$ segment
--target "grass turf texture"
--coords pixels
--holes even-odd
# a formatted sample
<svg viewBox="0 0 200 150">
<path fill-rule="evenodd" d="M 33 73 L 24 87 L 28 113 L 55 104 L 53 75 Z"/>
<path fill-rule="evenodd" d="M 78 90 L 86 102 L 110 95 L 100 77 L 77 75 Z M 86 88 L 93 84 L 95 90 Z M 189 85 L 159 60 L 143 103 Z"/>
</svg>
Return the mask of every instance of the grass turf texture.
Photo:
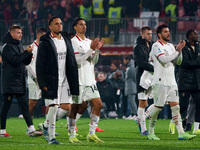
<svg viewBox="0 0 200 150">
<path fill-rule="evenodd" d="M 58 141 L 63 143 L 63 145 L 50 145 L 45 141 L 43 137 L 39 137 L 33 138 L 26 136 L 26 125 L 24 119 L 15 118 L 11 118 L 7 120 L 7 131 L 12 137 L 0 138 L 0 150 L 5 150 L 3 149 L 12 150 L 14 149 L 19 150 L 33 150 L 31 149 L 38 150 L 42 149 L 44 150 L 53 149 L 60 150 L 58 149 L 81 150 L 100 150 L 107 149 L 105 150 L 112 149 L 112 150 L 119 149 L 148 149 L 148 150 L 152 149 L 156 150 L 157 149 L 161 150 L 170 149 L 179 150 L 179 149 L 183 150 L 200 149 L 200 134 L 195 139 L 188 141 L 179 141 L 177 132 L 173 135 L 169 134 L 168 129 L 170 120 L 158 120 L 156 124 L 155 132 L 157 136 L 162 140 L 156 141 L 146 140 L 146 137 L 140 135 L 138 128 L 133 120 L 113 119 L 102 119 L 99 123 L 99 127 L 105 130 L 106 132 L 96 133 L 100 139 L 105 141 L 105 143 L 98 144 L 94 143 L 89 143 L 85 140 L 88 133 L 89 127 L 89 118 L 82 118 L 78 121 L 77 126 L 79 131 L 76 133 L 83 135 L 83 137 L 78 137 L 84 144 L 73 144 L 69 143 L 69 136 L 67 136 L 67 130 L 65 127 L 66 119 L 59 120 L 56 124 L 56 132 L 61 135 L 56 137 Z M 37 119 L 33 119 L 35 127 L 40 123 L 44 121 L 44 118 Z"/>
</svg>

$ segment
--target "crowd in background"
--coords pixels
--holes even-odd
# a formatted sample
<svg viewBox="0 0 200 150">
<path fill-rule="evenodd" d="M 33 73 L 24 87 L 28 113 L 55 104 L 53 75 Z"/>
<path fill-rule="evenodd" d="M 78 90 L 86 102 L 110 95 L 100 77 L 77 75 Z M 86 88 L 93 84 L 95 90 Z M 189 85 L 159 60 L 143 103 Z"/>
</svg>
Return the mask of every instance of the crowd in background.
<svg viewBox="0 0 200 150">
<path fill-rule="evenodd" d="M 109 12 L 113 11 L 108 9 L 113 8 L 121 7 L 121 14 L 118 16 L 121 18 L 135 18 L 140 17 L 141 12 L 148 11 L 155 11 L 159 12 L 160 16 L 158 17 L 169 17 L 170 15 L 165 11 L 166 7 L 170 4 L 170 0 L 124 0 L 126 1 L 120 0 L 34 0 L 0 0 L 0 20 L 5 20 L 5 26 L 9 27 L 12 23 L 17 23 L 17 21 L 28 21 L 28 25 L 30 26 L 30 33 L 33 34 L 35 39 L 35 32 L 37 25 L 41 27 L 41 23 L 45 22 L 52 16 L 59 16 L 63 20 L 64 24 L 64 28 L 70 30 L 71 26 L 70 22 L 72 22 L 74 18 L 78 16 L 83 17 L 87 22 L 92 18 L 112 18 Z M 200 0 L 174 0 L 176 1 L 175 5 L 179 8 L 183 8 L 184 11 L 182 16 L 198 16 L 198 7 L 200 4 Z M 98 26 L 99 22 L 97 20 L 95 23 L 95 37 L 97 36 L 97 32 L 100 27 L 100 37 L 105 37 L 104 29 L 102 33 L 101 27 L 105 24 L 101 24 L 99 28 Z M 96 6 L 96 2 L 100 4 L 100 2 L 104 11 L 100 13 L 95 10 Z M 87 8 L 87 17 L 83 16 Z M 88 26 L 88 32 L 90 32 L 90 26 L 86 25 Z M 115 36 L 119 35 L 117 32 Z M 118 37 L 114 40 L 117 41 Z M 11 20 L 17 20 L 12 22 Z M 110 22 L 109 25 L 113 25 Z M 180 16 L 179 14 L 175 16 Z M 112 26 L 109 27 L 112 28 Z"/>
</svg>

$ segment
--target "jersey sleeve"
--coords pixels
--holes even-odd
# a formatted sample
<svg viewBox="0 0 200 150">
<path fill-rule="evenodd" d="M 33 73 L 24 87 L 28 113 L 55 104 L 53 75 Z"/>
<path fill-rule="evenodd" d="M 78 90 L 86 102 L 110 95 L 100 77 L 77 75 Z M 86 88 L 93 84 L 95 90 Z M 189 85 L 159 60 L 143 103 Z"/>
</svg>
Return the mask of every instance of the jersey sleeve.
<svg viewBox="0 0 200 150">
<path fill-rule="evenodd" d="M 175 52 L 170 55 L 166 55 L 164 49 L 160 46 L 156 44 L 155 44 L 153 48 L 153 53 L 156 58 L 161 62 L 165 64 L 166 63 L 168 63 L 175 59 L 177 57 L 179 53 L 175 50 L 173 51 Z"/>
<path fill-rule="evenodd" d="M 90 57 L 93 51 L 94 50 L 90 49 L 85 53 L 75 40 L 72 40 L 72 45 L 74 52 L 78 65 L 80 65 L 85 62 L 87 61 L 88 57 Z"/>
<path fill-rule="evenodd" d="M 165 55 L 165 52 L 163 48 L 157 44 L 154 44 L 152 48 L 153 51 L 151 52 L 153 53 L 155 57 L 159 58 L 161 55 Z"/>
</svg>

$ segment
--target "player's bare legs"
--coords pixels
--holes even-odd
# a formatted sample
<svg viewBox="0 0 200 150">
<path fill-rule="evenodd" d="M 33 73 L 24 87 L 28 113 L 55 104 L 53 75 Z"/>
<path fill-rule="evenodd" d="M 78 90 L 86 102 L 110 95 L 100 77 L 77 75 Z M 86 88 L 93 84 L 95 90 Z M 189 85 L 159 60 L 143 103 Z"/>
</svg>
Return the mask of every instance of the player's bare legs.
<svg viewBox="0 0 200 150">
<path fill-rule="evenodd" d="M 30 99 L 29 100 L 29 111 L 32 118 L 33 120 L 34 114 L 34 110 L 37 104 L 38 100 Z"/>
</svg>

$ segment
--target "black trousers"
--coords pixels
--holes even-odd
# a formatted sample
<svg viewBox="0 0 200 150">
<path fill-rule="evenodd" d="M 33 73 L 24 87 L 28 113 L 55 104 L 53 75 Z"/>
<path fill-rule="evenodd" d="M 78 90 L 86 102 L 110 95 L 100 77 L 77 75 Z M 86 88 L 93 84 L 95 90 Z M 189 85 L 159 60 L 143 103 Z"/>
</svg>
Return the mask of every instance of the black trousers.
<svg viewBox="0 0 200 150">
<path fill-rule="evenodd" d="M 18 103 L 22 111 L 22 114 L 25 120 L 28 127 L 33 124 L 29 111 L 28 100 L 27 94 L 26 93 L 24 94 L 15 94 L 11 93 L 13 94 L 3 94 L 3 104 L 1 112 L 1 129 L 6 129 L 6 122 L 7 114 L 9 110 L 12 103 L 13 96 L 15 96 L 18 101 Z"/>
<path fill-rule="evenodd" d="M 190 96 L 192 97 L 194 102 L 196 111 L 195 114 L 195 122 L 200 122 L 200 91 L 179 91 L 180 105 L 180 112 L 181 114 L 185 112 L 185 110 L 186 112 L 189 104 L 189 100 Z"/>
</svg>

